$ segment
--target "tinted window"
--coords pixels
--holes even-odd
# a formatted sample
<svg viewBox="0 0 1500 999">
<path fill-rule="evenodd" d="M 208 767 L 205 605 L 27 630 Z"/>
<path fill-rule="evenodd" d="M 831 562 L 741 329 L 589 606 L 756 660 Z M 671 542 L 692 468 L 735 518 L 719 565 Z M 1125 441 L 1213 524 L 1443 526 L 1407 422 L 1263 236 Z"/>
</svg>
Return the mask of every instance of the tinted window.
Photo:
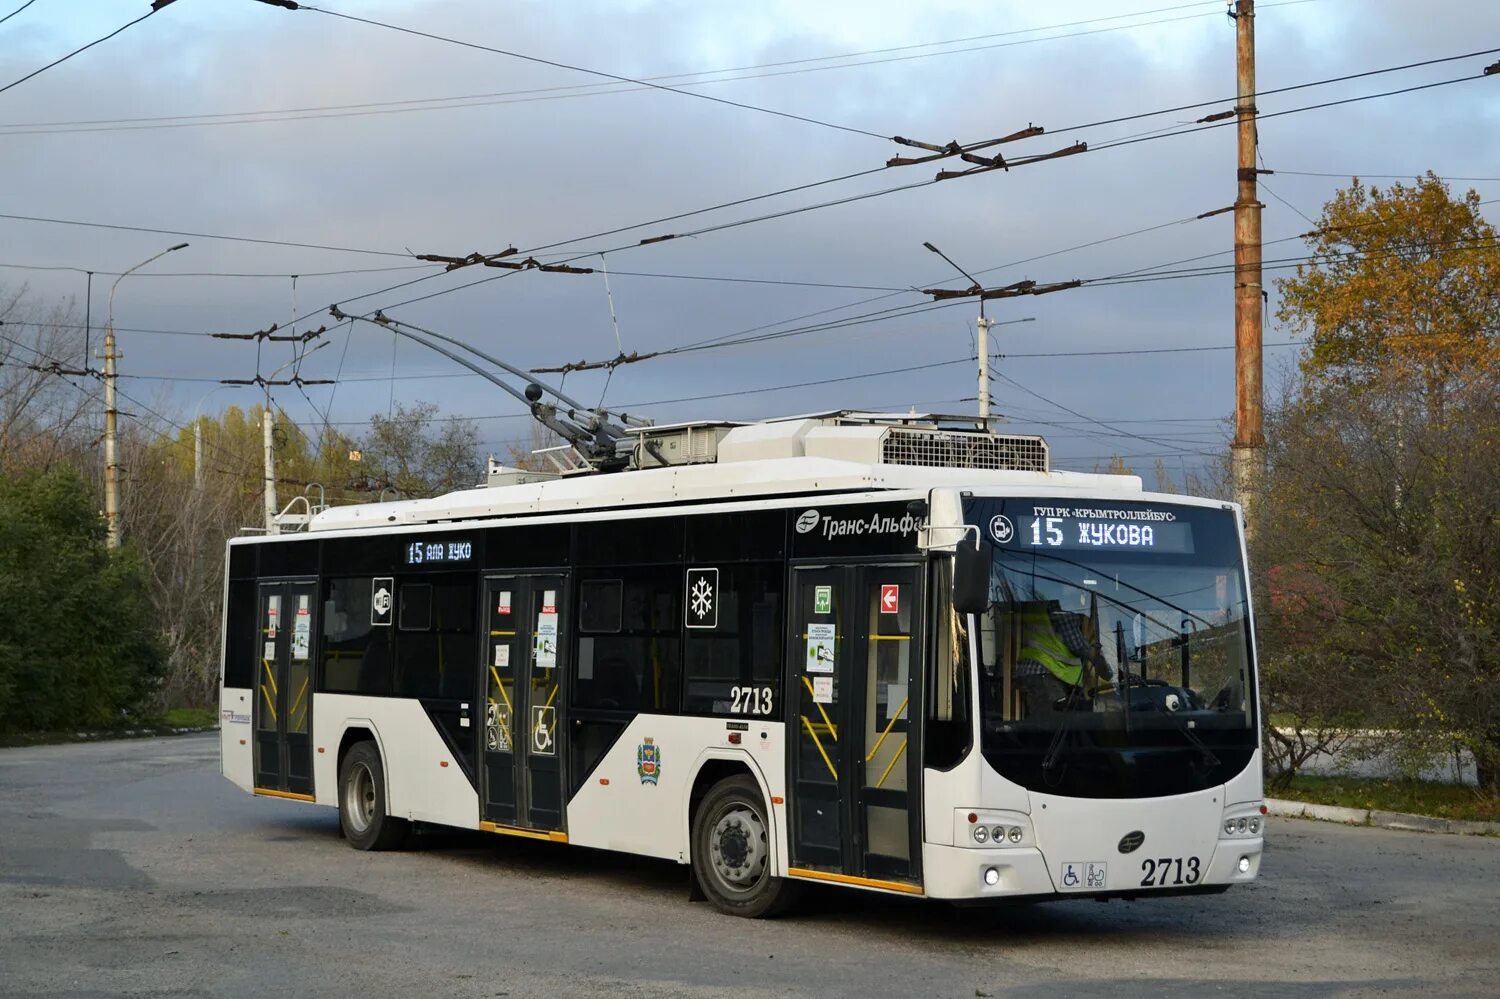
<svg viewBox="0 0 1500 999">
<path fill-rule="evenodd" d="M 640 712 L 676 711 L 679 696 L 682 619 L 682 572 L 679 566 L 642 568 L 610 575 L 621 587 L 620 627 L 618 633 L 580 636 L 575 670 L 574 704 L 583 708 Z M 589 585 L 590 580 L 582 580 L 580 590 Z"/>
<path fill-rule="evenodd" d="M 396 563 L 395 556 L 398 543 L 396 538 L 374 537 L 357 537 L 328 540 L 324 542 L 324 564 L 331 572 L 379 576 L 388 576 Z"/>
<path fill-rule="evenodd" d="M 595 521 L 577 524 L 576 564 L 584 566 L 594 565 L 641 564 L 674 562 L 681 561 L 683 551 L 684 519 L 680 517 Z"/>
<path fill-rule="evenodd" d="M 234 688 L 250 688 L 253 684 L 259 646 L 256 621 L 256 584 L 252 581 L 231 581 L 228 593 L 228 622 L 225 643 L 224 686 Z"/>
<path fill-rule="evenodd" d="M 580 585 L 579 613 L 580 631 L 587 633 L 616 633 L 621 630 L 623 607 L 623 582 L 619 579 L 584 580 Z"/>
<path fill-rule="evenodd" d="M 762 561 L 782 558 L 784 551 L 787 514 L 783 509 L 764 512 L 742 512 L 698 515 L 686 518 L 686 560 L 693 564 L 712 564 L 730 561 Z"/>
<path fill-rule="evenodd" d="M 228 574 L 231 579 L 253 579 L 256 574 L 255 550 L 253 546 L 240 544 L 231 546 L 229 550 L 229 565 Z"/>
<path fill-rule="evenodd" d="M 472 698 L 475 690 L 478 647 L 475 582 L 469 577 L 451 577 L 422 584 L 403 584 L 402 624 L 398 636 L 398 663 L 396 693 L 401 696 L 420 697 Z M 416 628 L 416 622 L 426 606 L 426 628 Z M 406 604 L 409 595 L 413 606 L 411 620 L 407 619 Z"/>
<path fill-rule="evenodd" d="M 392 687 L 393 664 L 392 627 L 371 625 L 372 577 L 345 577 L 325 580 L 323 590 L 323 620 L 324 638 L 321 665 L 322 689 L 331 692 L 366 694 L 390 694 Z"/>
<path fill-rule="evenodd" d="M 258 575 L 263 578 L 281 576 L 312 575 L 318 572 L 318 543 L 308 538 L 287 541 L 271 541 L 255 545 L 259 553 L 259 564 Z"/>
<path fill-rule="evenodd" d="M 399 628 L 404 631 L 425 631 L 431 626 L 432 612 L 432 585 L 427 583 L 402 583 L 399 592 Z"/>
<path fill-rule="evenodd" d="M 562 566 L 568 564 L 571 541 L 571 526 L 566 524 L 542 524 L 489 529 L 485 534 L 485 551 L 483 564 L 488 568 L 495 569 Z"/>
<path fill-rule="evenodd" d="M 716 626 L 687 628 L 685 638 L 685 711 L 707 713 L 772 714 L 781 656 L 780 629 L 782 567 L 778 564 L 725 566 L 719 567 Z"/>
</svg>

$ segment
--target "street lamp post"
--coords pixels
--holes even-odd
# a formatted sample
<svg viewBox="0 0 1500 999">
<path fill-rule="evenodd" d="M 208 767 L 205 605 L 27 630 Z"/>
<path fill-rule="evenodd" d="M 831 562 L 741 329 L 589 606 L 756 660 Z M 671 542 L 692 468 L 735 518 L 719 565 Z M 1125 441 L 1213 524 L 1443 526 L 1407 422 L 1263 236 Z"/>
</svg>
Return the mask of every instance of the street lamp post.
<svg viewBox="0 0 1500 999">
<path fill-rule="evenodd" d="M 118 549 L 121 543 L 119 503 L 117 445 L 116 366 L 117 357 L 113 326 L 113 302 L 116 289 L 123 278 L 168 253 L 188 247 L 189 243 L 181 243 L 168 248 L 133 266 L 119 275 L 111 287 L 108 302 L 108 313 L 104 349 L 105 429 L 105 511 L 108 547 Z"/>
<path fill-rule="evenodd" d="M 979 299 L 979 312 L 976 349 L 978 365 L 977 387 L 978 411 L 985 428 L 988 429 L 990 412 L 990 397 L 988 359 L 988 333 L 994 322 L 988 319 L 985 312 L 985 301 L 982 294 Z M 981 285 L 974 277 L 960 267 L 944 253 L 930 242 L 924 242 L 923 246 L 943 259 L 972 283 L 972 287 L 976 292 L 981 290 Z"/>
</svg>

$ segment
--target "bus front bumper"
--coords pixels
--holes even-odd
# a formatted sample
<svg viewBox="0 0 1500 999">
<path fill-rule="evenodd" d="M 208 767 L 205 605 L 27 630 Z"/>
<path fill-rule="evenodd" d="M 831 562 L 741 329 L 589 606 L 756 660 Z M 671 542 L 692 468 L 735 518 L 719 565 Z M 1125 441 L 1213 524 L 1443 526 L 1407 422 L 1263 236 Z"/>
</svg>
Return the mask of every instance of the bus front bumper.
<svg viewBox="0 0 1500 999">
<path fill-rule="evenodd" d="M 1258 874 L 1264 843 L 1263 838 L 1246 839 L 1221 839 L 1214 849 L 1201 879 L 1191 885 L 1167 885 L 1120 888 L 1116 883 L 1101 889 L 1091 889 L 1085 884 L 1062 890 L 1055 884 L 1045 855 L 1036 847 L 988 849 L 927 844 L 923 845 L 924 889 L 928 898 L 958 901 L 973 901 L 1085 897 L 1133 899 L 1223 892 L 1233 885 L 1253 881 Z"/>
</svg>

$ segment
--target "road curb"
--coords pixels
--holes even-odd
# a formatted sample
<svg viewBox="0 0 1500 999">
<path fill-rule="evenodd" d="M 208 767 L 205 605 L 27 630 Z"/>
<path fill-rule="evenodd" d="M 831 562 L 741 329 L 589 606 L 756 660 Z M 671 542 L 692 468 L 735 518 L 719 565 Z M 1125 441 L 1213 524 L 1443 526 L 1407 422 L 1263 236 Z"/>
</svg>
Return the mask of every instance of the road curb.
<svg viewBox="0 0 1500 999">
<path fill-rule="evenodd" d="M 1309 819 L 1408 831 L 1447 834 L 1480 835 L 1500 835 L 1500 822 L 1487 822 L 1456 820 L 1375 809 L 1367 810 L 1280 799 L 1265 799 L 1268 814 L 1284 817 Z"/>
<path fill-rule="evenodd" d="M 24 733 L 0 739 L 0 748 L 28 748 L 40 746 L 78 744 L 122 740 L 179 736 L 219 731 L 219 724 L 205 726 L 148 726 L 125 729 L 60 731 L 39 733 Z"/>
</svg>

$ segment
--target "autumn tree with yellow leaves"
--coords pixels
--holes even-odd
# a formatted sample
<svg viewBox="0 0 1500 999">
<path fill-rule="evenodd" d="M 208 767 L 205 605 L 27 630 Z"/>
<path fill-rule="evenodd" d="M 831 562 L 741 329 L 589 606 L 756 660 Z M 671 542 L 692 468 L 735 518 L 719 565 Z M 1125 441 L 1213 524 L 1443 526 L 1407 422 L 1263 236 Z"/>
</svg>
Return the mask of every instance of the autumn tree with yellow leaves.
<svg viewBox="0 0 1500 999">
<path fill-rule="evenodd" d="M 1318 743 L 1356 725 L 1380 728 L 1391 746 L 1461 745 L 1473 753 L 1483 791 L 1500 796 L 1500 460 L 1500 248 L 1474 191 L 1456 197 L 1430 173 L 1411 185 L 1395 184 L 1382 191 L 1355 180 L 1326 204 L 1318 229 L 1306 235 L 1311 259 L 1279 284 L 1281 323 L 1307 340 L 1298 375 L 1269 419 L 1266 495 L 1259 511 L 1254 556 L 1262 597 L 1263 690 L 1268 714 L 1279 722 L 1267 742 L 1283 773 Z"/>
</svg>

